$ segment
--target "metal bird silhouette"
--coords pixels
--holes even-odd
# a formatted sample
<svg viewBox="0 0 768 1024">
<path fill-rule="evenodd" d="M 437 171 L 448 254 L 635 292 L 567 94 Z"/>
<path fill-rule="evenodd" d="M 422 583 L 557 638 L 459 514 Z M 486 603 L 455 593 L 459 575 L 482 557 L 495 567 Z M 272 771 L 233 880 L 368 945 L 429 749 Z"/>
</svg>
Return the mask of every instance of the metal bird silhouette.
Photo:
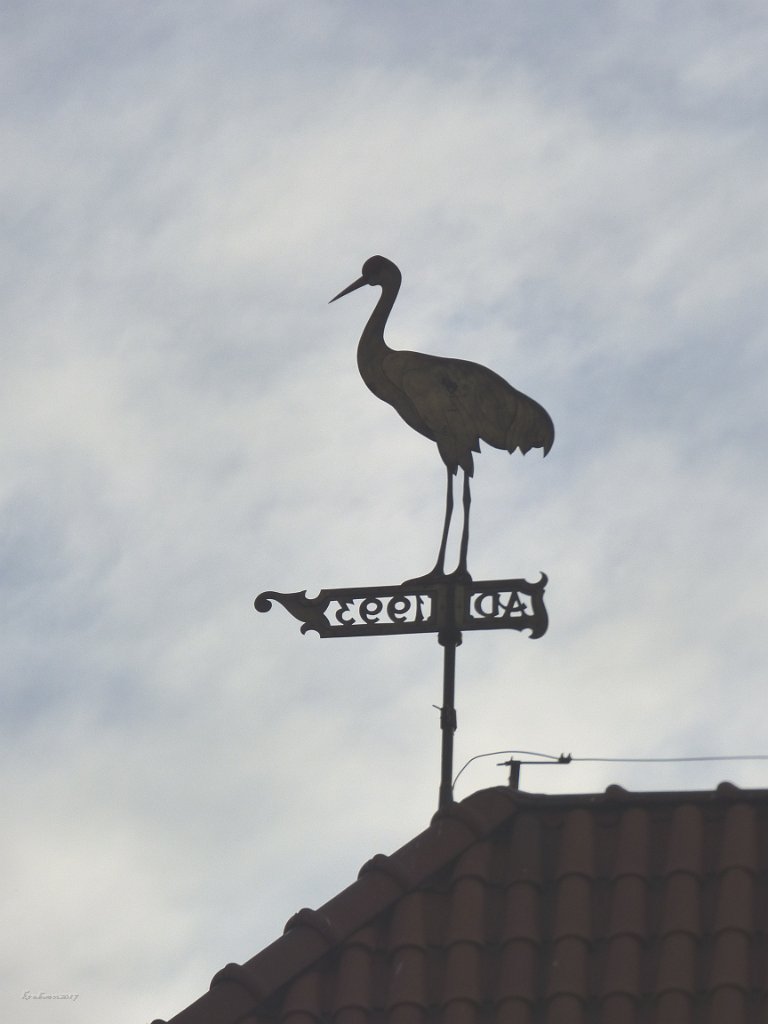
<svg viewBox="0 0 768 1024">
<path fill-rule="evenodd" d="M 524 454 L 533 448 L 541 448 L 546 456 L 554 441 L 554 427 L 550 416 L 542 406 L 513 387 L 492 370 L 470 361 L 390 348 L 384 340 L 384 329 L 401 285 L 401 274 L 395 263 L 376 254 L 366 260 L 359 278 L 333 298 L 332 302 L 365 285 L 380 286 L 381 294 L 360 338 L 357 351 L 358 368 L 365 384 L 377 397 L 391 405 L 409 426 L 436 443 L 447 472 L 446 510 L 438 555 L 434 569 L 419 581 L 448 578 L 445 572 L 446 549 L 453 508 L 453 478 L 461 467 L 463 471 L 463 524 L 458 567 L 450 576 L 462 579 L 471 579 L 467 567 L 469 529 L 470 481 L 474 471 L 473 452 L 480 452 L 480 441 L 511 453 L 518 449 Z"/>
</svg>

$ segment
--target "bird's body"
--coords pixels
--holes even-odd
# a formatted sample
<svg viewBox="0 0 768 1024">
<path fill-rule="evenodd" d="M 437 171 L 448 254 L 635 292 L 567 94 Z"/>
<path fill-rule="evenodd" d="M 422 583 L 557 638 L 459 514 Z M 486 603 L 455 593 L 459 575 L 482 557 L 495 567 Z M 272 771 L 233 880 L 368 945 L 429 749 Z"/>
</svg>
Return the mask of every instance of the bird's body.
<svg viewBox="0 0 768 1024">
<path fill-rule="evenodd" d="M 443 358 L 415 352 L 390 350 L 380 362 L 380 376 L 385 378 L 383 393 L 379 394 L 379 380 L 369 387 L 380 397 L 392 404 L 407 423 L 435 443 L 446 466 L 455 474 L 459 467 L 472 477 L 474 470 L 473 452 L 480 452 L 480 441 L 512 453 L 518 448 L 523 454 L 537 446 L 548 450 L 552 442 L 552 431 L 548 416 L 539 404 L 515 389 L 496 373 L 476 363 L 454 358 Z"/>
<path fill-rule="evenodd" d="M 410 427 L 436 443 L 448 473 L 448 494 L 442 542 L 434 575 L 444 575 L 443 563 L 452 507 L 452 478 L 460 467 L 465 473 L 464 499 L 465 521 L 459 572 L 467 576 L 466 551 L 468 539 L 469 479 L 474 473 L 473 452 L 480 452 L 480 441 L 511 453 L 518 449 L 524 454 L 532 448 L 541 448 L 546 456 L 554 441 L 554 428 L 548 413 L 535 401 L 514 388 L 495 372 L 474 362 L 410 351 L 391 349 L 384 340 L 384 328 L 400 288 L 401 274 L 393 262 L 375 255 L 364 263 L 362 277 L 340 293 L 337 298 L 366 284 L 379 285 L 383 291 L 360 337 L 357 354 L 358 368 L 365 383 L 375 395 L 392 406 Z"/>
</svg>

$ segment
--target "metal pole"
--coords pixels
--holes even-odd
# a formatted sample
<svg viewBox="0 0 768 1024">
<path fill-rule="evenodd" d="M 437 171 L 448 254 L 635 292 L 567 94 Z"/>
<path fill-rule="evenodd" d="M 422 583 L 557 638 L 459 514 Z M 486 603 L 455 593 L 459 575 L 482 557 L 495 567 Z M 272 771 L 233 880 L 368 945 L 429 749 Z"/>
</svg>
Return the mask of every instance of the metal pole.
<svg viewBox="0 0 768 1024">
<path fill-rule="evenodd" d="M 444 661 L 442 706 L 440 710 L 440 724 L 442 733 L 441 778 L 439 793 L 439 809 L 444 809 L 453 802 L 452 782 L 453 768 L 453 736 L 457 726 L 457 720 L 455 706 L 455 672 L 456 648 L 461 641 L 460 633 L 453 632 L 450 636 L 439 635 L 439 642 L 444 646 Z"/>
</svg>

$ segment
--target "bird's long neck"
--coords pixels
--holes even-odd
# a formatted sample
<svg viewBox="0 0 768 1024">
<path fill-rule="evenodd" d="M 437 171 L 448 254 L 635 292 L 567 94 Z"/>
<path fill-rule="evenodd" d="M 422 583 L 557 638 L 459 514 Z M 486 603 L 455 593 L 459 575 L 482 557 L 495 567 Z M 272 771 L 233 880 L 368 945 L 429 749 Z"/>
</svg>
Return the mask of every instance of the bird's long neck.
<svg viewBox="0 0 768 1024">
<path fill-rule="evenodd" d="M 400 288 L 400 273 L 395 277 L 382 283 L 382 292 L 360 337 L 357 352 L 358 368 L 367 386 L 377 394 L 381 389 L 376 386 L 380 373 L 380 367 L 383 359 L 390 350 L 384 339 L 384 329 Z"/>
</svg>

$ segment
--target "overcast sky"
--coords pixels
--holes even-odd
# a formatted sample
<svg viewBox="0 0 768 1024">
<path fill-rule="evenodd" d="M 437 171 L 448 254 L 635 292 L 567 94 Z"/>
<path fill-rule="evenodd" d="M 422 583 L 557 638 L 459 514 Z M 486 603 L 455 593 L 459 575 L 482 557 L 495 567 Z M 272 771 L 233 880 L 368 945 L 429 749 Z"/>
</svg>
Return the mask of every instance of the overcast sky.
<svg viewBox="0 0 768 1024">
<path fill-rule="evenodd" d="M 355 344 L 379 292 L 367 288 L 327 306 L 374 252 L 399 264 L 404 283 L 387 331 L 391 346 L 479 360 L 543 403 L 557 424 L 549 457 L 486 450 L 476 461 L 470 567 L 476 578 L 548 575 L 549 632 L 538 641 L 510 631 L 467 634 L 458 654 L 456 769 L 477 753 L 515 748 L 590 757 L 765 754 L 767 513 L 768 13 L 762 0 L 367 2 L 363 0 L 136 0 L 7 0 L 0 15 L 2 66 L 3 355 L 0 448 L 2 635 L 2 1021 L 138 1023 L 171 1016 L 203 993 L 221 965 L 247 959 L 278 936 L 291 913 L 333 897 L 374 853 L 393 851 L 429 825 L 439 782 L 441 651 L 433 636 L 325 640 L 303 635 L 282 608 L 259 616 L 251 603 L 259 591 L 398 583 L 431 567 L 441 530 L 444 472 L 436 449 L 365 389 L 356 369 Z M 636 790 L 710 789 L 722 780 L 763 788 L 768 763 L 674 765 L 583 764 L 522 770 L 525 790 L 595 792 L 614 782 Z M 498 756 L 475 761 L 461 776 L 456 797 L 507 781 Z"/>
</svg>

